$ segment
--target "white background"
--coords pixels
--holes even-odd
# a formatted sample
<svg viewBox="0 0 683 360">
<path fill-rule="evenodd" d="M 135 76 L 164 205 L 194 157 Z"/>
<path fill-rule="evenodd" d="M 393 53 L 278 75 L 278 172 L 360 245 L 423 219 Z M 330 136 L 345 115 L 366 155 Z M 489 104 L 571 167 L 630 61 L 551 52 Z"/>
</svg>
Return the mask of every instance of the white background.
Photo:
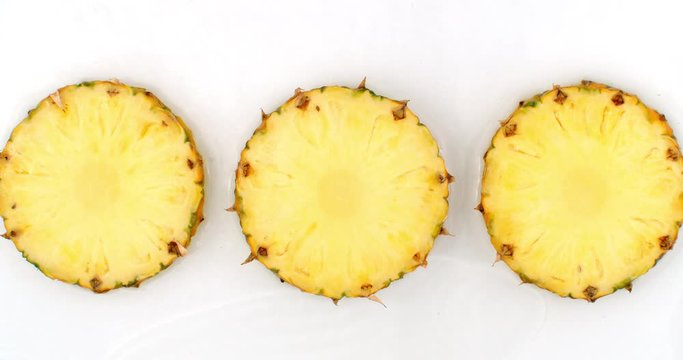
<svg viewBox="0 0 683 360">
<path fill-rule="evenodd" d="M 122 289 L 99 295 L 46 278 L 20 256 L 10 241 L 0 241 L 0 359 L 236 359 L 240 358 L 391 359 L 683 359 L 683 250 L 680 244 L 652 270 L 635 282 L 632 294 L 622 291 L 593 303 L 561 298 L 520 281 L 502 262 L 492 267 L 494 256 L 477 206 L 481 158 L 496 127 L 522 100 L 555 84 L 570 85 L 584 79 L 605 82 L 637 94 L 647 104 L 666 114 L 677 134 L 683 134 L 683 8 L 674 2 L 636 1 L 312 1 L 302 2 L 266 1 L 0 1 L 0 138 L 4 143 L 12 129 L 38 101 L 61 86 L 86 80 L 115 78 L 153 91 L 192 128 L 204 159 L 207 182 L 206 217 L 186 257 L 137 289 Z M 388 97 L 411 100 L 410 106 L 437 137 L 448 167 L 458 180 L 451 187 L 451 209 L 446 226 L 456 236 L 438 238 L 427 269 L 419 269 L 379 293 L 387 308 L 363 299 L 343 299 L 339 305 L 284 285 L 259 263 L 239 266 L 248 253 L 236 216 L 222 211 L 233 202 L 233 172 L 243 145 L 260 121 L 260 107 L 270 113 L 298 88 L 335 84 L 354 86 L 366 75 L 368 87 Z"/>
</svg>

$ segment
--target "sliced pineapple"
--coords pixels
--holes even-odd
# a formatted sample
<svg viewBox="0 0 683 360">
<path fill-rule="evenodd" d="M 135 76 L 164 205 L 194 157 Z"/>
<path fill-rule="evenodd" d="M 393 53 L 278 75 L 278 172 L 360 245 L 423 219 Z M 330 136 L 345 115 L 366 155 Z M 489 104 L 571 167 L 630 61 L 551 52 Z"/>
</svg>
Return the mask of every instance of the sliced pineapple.
<svg viewBox="0 0 683 360">
<path fill-rule="evenodd" d="M 191 134 L 182 121 L 149 92 L 115 82 L 98 81 L 63 87 L 42 101 L 14 130 L 0 158 L 0 213 L 4 219 L 7 235 L 26 259 L 48 276 L 100 292 L 123 286 L 137 285 L 166 267 L 178 256 L 184 254 L 202 216 L 203 188 L 202 160 L 195 147 Z"/>
<path fill-rule="evenodd" d="M 343 297 L 368 297 L 419 266 L 424 265 L 435 238 L 440 232 L 447 213 L 448 184 L 450 179 L 436 143 L 429 131 L 406 106 L 406 102 L 397 101 L 378 96 L 364 88 L 325 87 L 305 92 L 299 92 L 271 115 L 264 115 L 262 123 L 244 148 L 236 173 L 235 206 L 252 255 L 285 281 L 305 291 L 338 300 Z"/>
<path fill-rule="evenodd" d="M 526 282 L 530 282 L 560 295 L 592 301 L 622 288 L 630 289 L 632 281 L 649 270 L 674 244 L 683 216 L 683 164 L 677 143 L 664 117 L 640 102 L 637 97 L 599 84 L 585 82 L 581 85 L 554 89 L 524 102 L 498 130 L 485 157 L 481 207 L 492 242 L 500 258 Z"/>
</svg>

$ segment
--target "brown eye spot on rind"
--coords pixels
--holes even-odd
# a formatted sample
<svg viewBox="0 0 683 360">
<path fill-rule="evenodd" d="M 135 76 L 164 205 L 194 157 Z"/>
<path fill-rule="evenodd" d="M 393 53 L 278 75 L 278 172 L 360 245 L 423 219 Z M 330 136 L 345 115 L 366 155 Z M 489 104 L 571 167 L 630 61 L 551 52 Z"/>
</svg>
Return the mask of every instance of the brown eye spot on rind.
<svg viewBox="0 0 683 360">
<path fill-rule="evenodd" d="M 115 96 L 119 94 L 119 90 L 115 88 L 111 88 L 107 90 L 107 94 L 111 97 Z"/>
<path fill-rule="evenodd" d="M 673 244 L 673 243 L 671 240 L 670 236 L 666 235 L 658 238 L 659 241 L 659 245 L 662 250 L 669 250 L 672 248 Z"/>
<path fill-rule="evenodd" d="M 302 110 L 306 110 L 308 105 L 310 101 L 310 98 L 307 96 L 304 96 L 300 97 L 296 105 L 297 108 Z"/>
<path fill-rule="evenodd" d="M 176 241 L 175 240 L 170 242 L 169 241 L 167 249 L 169 254 L 175 255 L 179 257 L 186 255 L 187 251 L 187 249 L 182 245 Z"/>
<path fill-rule="evenodd" d="M 172 241 L 170 242 L 169 242 L 167 246 L 167 250 L 169 254 L 173 254 L 177 256 L 180 256 L 180 250 L 177 243 L 178 242 Z"/>
<path fill-rule="evenodd" d="M 194 167 L 194 162 L 190 159 L 187 160 L 187 166 L 190 168 L 188 169 L 193 169 Z"/>
<path fill-rule="evenodd" d="M 95 277 L 90 280 L 90 285 L 93 290 L 96 290 L 101 286 L 102 282 L 98 277 Z"/>
<path fill-rule="evenodd" d="M 446 171 L 445 175 L 440 173 L 437 174 L 437 178 L 440 184 L 441 183 L 446 183 L 446 182 L 450 184 L 451 183 L 455 181 L 454 177 L 447 172 Z"/>
<path fill-rule="evenodd" d="M 624 104 L 624 99 L 622 94 L 618 93 L 619 94 L 615 94 L 611 99 L 615 106 L 619 106 L 623 104 Z"/>
<path fill-rule="evenodd" d="M 258 255 L 260 256 L 267 257 L 268 255 L 268 253 L 267 248 L 263 247 L 259 247 L 258 250 Z"/>
<path fill-rule="evenodd" d="M 514 254 L 514 250 L 513 245 L 507 244 L 503 244 L 501 245 L 500 254 L 503 256 L 512 257 Z"/>
<path fill-rule="evenodd" d="M 515 135 L 517 130 L 517 124 L 506 124 L 504 128 L 504 133 L 505 137 L 509 137 Z"/>
<path fill-rule="evenodd" d="M 406 114 L 406 110 L 407 102 L 399 102 L 402 104 L 397 108 L 392 110 L 392 113 L 394 120 L 400 120 L 405 118 Z"/>
<path fill-rule="evenodd" d="M 597 291 L 598 289 L 592 286 L 589 286 L 584 289 L 583 293 L 590 302 L 594 302 L 595 300 L 595 296 L 597 295 Z"/>
<path fill-rule="evenodd" d="M 670 160 L 674 161 L 678 160 L 679 155 L 677 151 L 676 150 L 672 148 L 668 148 L 666 154 L 666 158 Z"/>
<path fill-rule="evenodd" d="M 373 286 L 370 284 L 365 284 L 361 286 L 361 290 L 363 291 L 367 291 L 371 290 Z"/>
<path fill-rule="evenodd" d="M 250 164 L 245 162 L 241 166 L 241 172 L 244 177 L 246 177 L 253 173 L 253 169 L 251 168 Z"/>
<path fill-rule="evenodd" d="M 555 98 L 553 99 L 555 103 L 562 105 L 564 103 L 568 96 L 558 88 L 557 91 Z"/>
</svg>

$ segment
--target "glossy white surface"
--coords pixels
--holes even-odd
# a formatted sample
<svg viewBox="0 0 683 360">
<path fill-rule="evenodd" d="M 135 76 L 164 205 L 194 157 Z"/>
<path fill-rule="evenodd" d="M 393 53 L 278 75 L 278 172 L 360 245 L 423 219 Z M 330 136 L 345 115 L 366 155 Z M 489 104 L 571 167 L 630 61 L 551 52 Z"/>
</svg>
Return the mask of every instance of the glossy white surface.
<svg viewBox="0 0 683 360">
<path fill-rule="evenodd" d="M 622 291 L 593 303 L 561 298 L 520 282 L 503 263 L 491 266 L 495 255 L 476 207 L 482 155 L 498 123 L 514 109 L 518 101 L 557 84 L 573 84 L 585 79 L 609 83 L 639 95 L 644 102 L 666 114 L 678 136 L 683 134 L 683 28 L 681 3 L 649 1 L 308 1 L 304 2 L 256 1 L 47 1 L 0 0 L 0 138 L 4 143 L 12 129 L 39 100 L 62 85 L 93 79 L 115 78 L 153 91 L 192 128 L 205 161 L 207 180 L 205 218 L 187 256 L 137 289 L 122 289 L 99 295 L 49 279 L 23 260 L 10 241 L 0 241 L 0 359 L 225 359 L 229 358 L 494 359 L 683 359 L 683 250 L 679 244 L 654 269 L 634 283 L 633 294 Z M 260 120 L 260 108 L 271 112 L 298 87 L 310 88 L 328 84 L 355 85 L 366 75 L 371 89 L 390 97 L 411 100 L 410 105 L 439 140 L 448 168 L 456 177 L 447 227 L 456 236 L 439 238 L 426 269 L 419 269 L 378 294 L 388 308 L 363 299 L 343 299 L 337 307 L 325 298 L 308 295 L 283 284 L 260 264 L 239 265 L 248 253 L 236 216 L 222 210 L 233 203 L 233 171 L 244 143 Z"/>
</svg>

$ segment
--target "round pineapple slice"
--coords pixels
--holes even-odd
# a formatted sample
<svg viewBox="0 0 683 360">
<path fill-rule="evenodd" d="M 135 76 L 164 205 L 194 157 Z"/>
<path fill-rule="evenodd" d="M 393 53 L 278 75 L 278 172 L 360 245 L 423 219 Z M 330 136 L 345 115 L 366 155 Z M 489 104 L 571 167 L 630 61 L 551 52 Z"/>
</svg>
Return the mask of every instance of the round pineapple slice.
<svg viewBox="0 0 683 360">
<path fill-rule="evenodd" d="M 63 87 L 42 101 L 14 130 L 0 158 L 0 213 L 4 219 L 8 237 L 25 258 L 49 277 L 101 292 L 123 286 L 134 286 L 170 265 L 176 257 L 184 254 L 202 216 L 203 188 L 202 160 L 195 147 L 191 134 L 182 121 L 149 92 L 115 82 L 98 81 Z"/>
<path fill-rule="evenodd" d="M 426 259 L 435 239 L 440 233 L 447 214 L 448 183 L 450 179 L 434 139 L 428 130 L 406 106 L 406 102 L 392 100 L 376 95 L 362 86 L 358 89 L 326 87 L 304 92 L 299 91 L 275 112 L 266 116 L 244 149 L 236 172 L 235 207 L 251 251 L 250 260 L 257 259 L 284 280 L 306 292 L 325 296 L 337 300 L 343 297 L 370 297 L 376 292 L 421 265 L 426 265 Z"/>
<path fill-rule="evenodd" d="M 683 216 L 683 164 L 677 143 L 664 117 L 640 102 L 637 97 L 599 84 L 585 82 L 578 86 L 554 89 L 521 103 L 519 107 L 497 132 L 485 157 L 481 207 L 492 242 L 500 258 L 526 282 L 530 282 L 560 295 L 592 301 L 622 288 L 630 290 L 632 281 L 649 270 L 674 244 Z"/>
</svg>

